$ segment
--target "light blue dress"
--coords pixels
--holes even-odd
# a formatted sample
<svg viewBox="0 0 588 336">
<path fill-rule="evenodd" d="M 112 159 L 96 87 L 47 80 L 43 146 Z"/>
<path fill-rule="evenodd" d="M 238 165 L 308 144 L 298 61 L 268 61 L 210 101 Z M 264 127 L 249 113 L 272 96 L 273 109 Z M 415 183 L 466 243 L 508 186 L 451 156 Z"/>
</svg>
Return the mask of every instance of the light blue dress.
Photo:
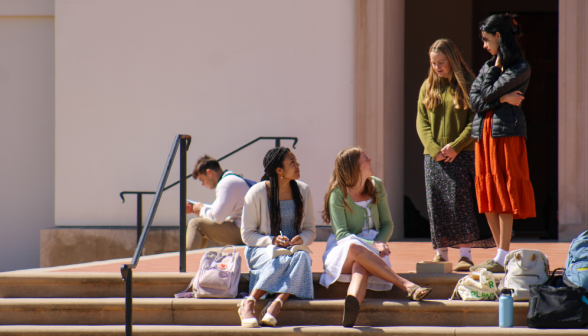
<svg viewBox="0 0 588 336">
<path fill-rule="evenodd" d="M 247 246 L 245 254 L 250 272 L 250 293 L 255 289 L 264 290 L 271 294 L 276 293 L 288 293 L 299 298 L 311 299 L 314 298 L 314 292 L 311 266 L 312 262 L 309 254 L 305 251 L 297 251 L 292 256 L 284 255 L 279 256 L 273 259 L 268 255 L 266 247 L 253 247 Z M 282 233 L 290 239 L 294 238 L 296 234 L 294 225 L 295 221 L 295 204 L 293 200 L 288 200 L 284 201 L 280 201 L 280 209 L 282 221 Z"/>
</svg>

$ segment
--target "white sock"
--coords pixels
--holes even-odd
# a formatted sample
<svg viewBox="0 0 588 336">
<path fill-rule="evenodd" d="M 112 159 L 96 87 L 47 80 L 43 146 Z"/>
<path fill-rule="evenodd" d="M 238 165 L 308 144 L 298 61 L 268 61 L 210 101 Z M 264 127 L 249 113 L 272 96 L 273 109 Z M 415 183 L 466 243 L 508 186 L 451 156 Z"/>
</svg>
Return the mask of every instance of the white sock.
<svg viewBox="0 0 588 336">
<path fill-rule="evenodd" d="M 473 259 L 471 257 L 471 248 L 469 247 L 460 247 L 460 257 L 467 257 L 469 260 Z"/>
<path fill-rule="evenodd" d="M 448 248 L 446 247 L 444 248 L 440 248 L 436 249 L 438 255 L 440 255 L 443 259 L 447 261 L 448 259 Z"/>
<path fill-rule="evenodd" d="M 504 266 L 505 257 L 506 257 L 509 252 L 510 251 L 508 251 L 501 249 L 497 249 L 497 254 L 493 260 L 498 263 L 502 266 Z"/>
</svg>

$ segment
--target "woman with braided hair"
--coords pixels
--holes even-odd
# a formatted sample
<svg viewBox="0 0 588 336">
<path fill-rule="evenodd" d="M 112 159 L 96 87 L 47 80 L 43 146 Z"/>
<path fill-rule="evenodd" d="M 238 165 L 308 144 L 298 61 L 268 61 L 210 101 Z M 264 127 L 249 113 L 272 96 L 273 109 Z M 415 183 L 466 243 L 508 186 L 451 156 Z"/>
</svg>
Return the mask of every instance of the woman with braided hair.
<svg viewBox="0 0 588 336">
<path fill-rule="evenodd" d="M 326 250 L 323 256 L 324 272 L 320 279 L 320 284 L 328 288 L 334 281 L 349 282 L 342 323 L 344 327 L 353 327 L 367 289 L 378 291 L 391 290 L 393 283 L 409 295 L 410 299 L 418 301 L 423 299 L 431 292 L 431 288 L 423 288 L 399 276 L 392 270 L 389 258 L 390 252 L 387 243 L 392 234 L 393 224 L 385 190 L 383 183 L 379 178 L 372 176 L 371 160 L 359 147 L 351 147 L 343 150 L 337 155 L 328 191 L 325 196 L 324 209 L 322 217 L 325 223 L 331 223 L 333 232 L 328 239 Z"/>
<path fill-rule="evenodd" d="M 272 259 L 268 252 L 268 245 L 283 247 L 298 245 L 310 245 L 316 237 L 313 202 L 309 187 L 304 183 L 296 180 L 300 178 L 300 166 L 295 156 L 288 148 L 278 147 L 268 151 L 263 160 L 264 172 L 261 182 L 251 187 L 245 197 L 243 211 L 241 233 L 243 240 L 247 246 L 245 254 L 250 272 L 250 288 L 251 294 L 240 303 L 238 312 L 244 327 L 258 327 L 258 322 L 254 310 L 255 302 L 266 293 L 277 294 L 276 299 L 268 304 L 261 312 L 261 324 L 272 326 L 277 324 L 276 316 L 290 294 L 300 298 L 312 299 L 314 295 L 310 255 L 305 251 L 297 251 L 290 255 L 281 255 Z"/>
</svg>

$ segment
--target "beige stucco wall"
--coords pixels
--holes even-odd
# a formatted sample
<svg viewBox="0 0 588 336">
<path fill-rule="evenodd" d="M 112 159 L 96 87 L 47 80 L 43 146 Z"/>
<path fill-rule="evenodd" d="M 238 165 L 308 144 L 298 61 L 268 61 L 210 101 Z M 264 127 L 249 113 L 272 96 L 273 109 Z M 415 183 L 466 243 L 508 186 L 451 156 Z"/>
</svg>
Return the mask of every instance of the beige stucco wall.
<svg viewBox="0 0 588 336">
<path fill-rule="evenodd" d="M 259 136 L 297 136 L 301 139 L 295 151 L 301 165 L 301 180 L 310 185 L 318 218 L 336 153 L 344 147 L 353 145 L 353 0 L 226 0 L 192 0 L 78 1 L 56 0 L 56 109 L 55 220 L 57 225 L 132 225 L 135 221 L 135 198 L 122 205 L 118 193 L 123 190 L 155 190 L 174 136 L 179 133 L 192 134 L 193 142 L 188 155 L 190 170 L 199 156 L 205 153 L 219 157 Z M 256 180 L 262 176 L 262 157 L 274 144 L 270 141 L 258 144 L 223 162 L 223 166 Z M 178 188 L 165 193 L 154 224 L 178 225 Z M 188 198 L 208 202 L 213 200 L 214 194 L 191 179 L 188 185 Z M 171 182 L 179 178 L 177 165 L 172 171 Z M 146 196 L 145 217 L 152 198 Z"/>
<path fill-rule="evenodd" d="M 54 67 L 54 33 L 53 0 L 1 0 L 0 5 L 0 190 L 0 257 L 0 271 L 38 267 L 40 255 L 39 230 L 54 225 Z"/>
</svg>

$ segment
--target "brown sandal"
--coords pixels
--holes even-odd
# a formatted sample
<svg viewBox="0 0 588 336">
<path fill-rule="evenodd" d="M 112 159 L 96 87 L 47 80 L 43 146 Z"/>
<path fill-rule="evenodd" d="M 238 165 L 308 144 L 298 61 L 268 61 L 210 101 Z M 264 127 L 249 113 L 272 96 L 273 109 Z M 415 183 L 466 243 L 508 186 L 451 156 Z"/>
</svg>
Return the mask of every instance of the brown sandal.
<svg viewBox="0 0 588 336">
<path fill-rule="evenodd" d="M 431 288 L 421 287 L 417 285 L 414 285 L 414 286 L 410 288 L 407 297 L 410 297 L 411 300 L 416 301 L 420 301 L 427 297 L 432 290 Z"/>
</svg>

